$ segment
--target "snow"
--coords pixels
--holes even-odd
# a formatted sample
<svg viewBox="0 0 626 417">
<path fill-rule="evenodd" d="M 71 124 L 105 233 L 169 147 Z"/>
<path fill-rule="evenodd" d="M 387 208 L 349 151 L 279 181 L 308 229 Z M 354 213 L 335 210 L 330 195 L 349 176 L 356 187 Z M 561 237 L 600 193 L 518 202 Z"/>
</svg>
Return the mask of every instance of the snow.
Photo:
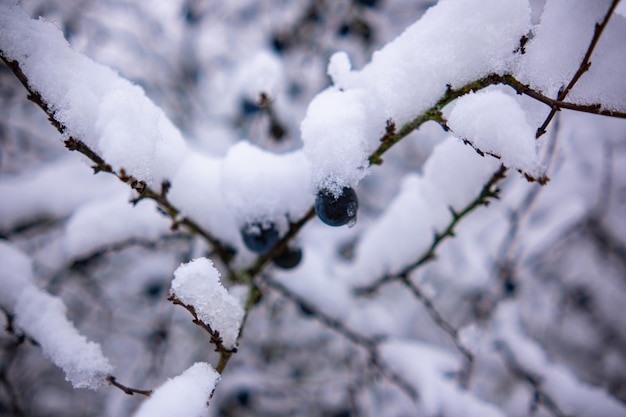
<svg viewBox="0 0 626 417">
<path fill-rule="evenodd" d="M 354 262 L 341 274 L 356 284 L 365 285 L 384 275 L 397 273 L 426 253 L 432 244 L 436 232 L 442 232 L 452 219 L 450 207 L 459 211 L 476 198 L 484 185 L 497 169 L 498 161 L 492 158 L 481 157 L 472 149 L 454 138 L 450 137 L 437 145 L 424 167 L 423 175 L 409 174 L 403 180 L 401 189 L 382 215 L 367 229 L 358 243 Z M 395 245 L 388 245 L 391 240 Z"/>
<path fill-rule="evenodd" d="M 302 151 L 279 154 L 264 150 L 244 140 L 232 146 L 224 158 L 221 171 L 221 188 L 224 202 L 241 227 L 246 223 L 271 221 L 278 225 L 279 230 L 286 231 L 288 218 L 295 221 L 301 218 L 309 209 L 313 202 L 313 195 L 310 185 L 310 170 L 308 162 Z"/>
<path fill-rule="evenodd" d="M 96 199 L 83 205 L 73 213 L 66 223 L 62 244 L 66 259 L 71 260 L 77 259 L 112 245 L 119 243 L 133 241 L 156 241 L 159 237 L 170 234 L 171 221 L 157 210 L 154 201 L 144 200 L 140 201 L 135 205 L 130 204 L 127 191 L 110 196 L 105 199 Z"/>
<path fill-rule="evenodd" d="M 101 176 L 94 176 L 91 171 L 83 162 L 71 155 L 57 160 L 30 172 L 21 175 L 5 176 L 0 180 L 0 231 L 8 231 L 15 228 L 33 221 L 44 219 L 60 219 L 68 216 L 84 201 L 126 188 L 114 179 Z M 72 186 L 58 187 L 59 184 L 71 184 Z"/>
<path fill-rule="evenodd" d="M 239 229 L 232 212 L 226 204 L 221 189 L 222 159 L 203 154 L 199 152 L 193 152 L 186 158 L 180 168 L 172 178 L 168 199 L 173 205 L 181 210 L 181 216 L 192 218 L 199 225 L 213 234 L 217 238 L 235 247 L 242 246 Z"/>
<path fill-rule="evenodd" d="M 484 153 L 498 157 L 506 167 L 515 169 L 527 174 L 532 178 L 539 179 L 545 175 L 545 171 L 542 167 L 538 156 L 534 130 L 526 120 L 524 111 L 513 97 L 499 90 L 490 90 L 467 94 L 457 100 L 453 109 L 447 119 L 447 123 L 457 137 L 468 140 L 473 146 Z"/>
<path fill-rule="evenodd" d="M 124 168 L 127 173 L 150 184 L 157 183 L 173 175 L 188 151 L 181 135 L 159 108 L 146 97 L 144 91 L 121 77 L 112 70 L 70 49 L 60 30 L 45 20 L 31 20 L 17 7 L 4 4 L 0 6 L 0 50 L 4 51 L 7 59 L 18 61 L 32 88 L 39 92 L 57 119 L 66 129 L 64 136 L 78 138 L 101 156 L 116 169 Z"/>
<path fill-rule="evenodd" d="M 173 416 L 200 417 L 205 415 L 210 397 L 220 379 L 219 375 L 209 364 L 202 362 L 197 362 L 180 375 L 170 379 L 152 393 L 149 399 L 143 402 L 133 417 L 169 417 Z"/>
<path fill-rule="evenodd" d="M 451 417 L 504 417 L 504 414 L 493 405 L 482 400 L 471 393 L 460 388 L 457 382 L 448 375 L 458 370 L 459 366 L 458 360 L 450 354 L 440 349 L 416 340 L 393 339 L 381 344 L 381 354 L 384 360 L 388 362 L 392 368 L 416 388 L 420 398 L 420 404 L 427 415 L 443 415 Z"/>
<path fill-rule="evenodd" d="M 359 71 L 350 71 L 350 62 L 345 54 L 333 55 L 328 70 L 334 85 L 323 91 L 311 102 L 301 127 L 304 150 L 311 162 L 313 184 L 316 189 L 327 187 L 336 192 L 343 186 L 353 186 L 367 174 L 368 157 L 378 145 L 378 139 L 384 134 L 386 121 L 391 119 L 400 127 L 434 105 L 445 92 L 446 86 L 459 87 L 494 72 L 502 73 L 511 69 L 516 58 L 513 52 L 519 45 L 520 38 L 530 29 L 530 7 L 526 1 L 514 0 L 477 0 L 467 1 L 449 0 L 440 2 L 397 38 L 375 53 L 371 62 Z"/>
<path fill-rule="evenodd" d="M 32 262 L 26 255 L 8 242 L 0 241 L 0 285 L 3 289 L 0 293 L 0 306 L 14 314 L 17 327 L 29 337 L 37 341 L 46 356 L 56 365 L 63 369 L 67 380 L 71 382 L 74 388 L 83 388 L 96 389 L 106 384 L 106 376 L 114 369 L 103 354 L 99 344 L 89 341 L 80 334 L 66 316 L 66 308 L 61 299 L 53 296 L 38 288 L 34 283 Z"/>
<path fill-rule="evenodd" d="M 220 281 L 220 274 L 211 261 L 205 258 L 199 258 L 178 267 L 174 273 L 174 278 L 171 285 L 171 294 L 184 304 L 193 307 L 199 319 L 210 327 L 214 332 L 218 331 L 225 347 L 231 349 L 236 346 L 239 331 L 244 315 L 244 311 L 238 300 L 229 293 Z"/>
<path fill-rule="evenodd" d="M 525 335 L 521 328 L 518 307 L 514 302 L 502 302 L 498 307 L 494 324 L 494 337 L 496 344 L 504 342 L 514 355 L 517 362 L 526 372 L 540 376 L 542 388 L 548 392 L 567 415 L 574 415 L 583 417 L 604 416 L 626 416 L 626 407 L 602 389 L 578 380 L 575 374 L 569 369 L 559 364 L 551 363 L 546 353 L 539 344 Z"/>
<path fill-rule="evenodd" d="M 70 381 L 74 388 L 85 388 L 96 389 L 106 384 L 106 376 L 112 372 L 113 368 L 105 356 L 104 358 L 100 345 L 87 340 L 85 336 L 81 335 L 66 316 L 66 308 L 61 300 L 33 286 L 29 286 L 20 295 L 15 306 L 16 324 L 28 335 L 39 343 L 45 355 L 49 357 L 53 363 L 63 369 L 66 375 L 66 380 Z"/>
</svg>

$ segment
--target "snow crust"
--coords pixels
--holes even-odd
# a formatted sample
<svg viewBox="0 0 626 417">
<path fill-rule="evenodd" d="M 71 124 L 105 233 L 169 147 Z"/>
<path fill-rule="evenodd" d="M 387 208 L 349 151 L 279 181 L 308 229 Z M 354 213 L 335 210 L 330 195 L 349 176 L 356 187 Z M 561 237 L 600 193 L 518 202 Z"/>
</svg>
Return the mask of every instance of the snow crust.
<svg viewBox="0 0 626 417">
<path fill-rule="evenodd" d="M 244 310 L 238 300 L 228 293 L 227 289 L 220 283 L 220 273 L 209 259 L 199 258 L 179 266 L 174 273 L 174 278 L 171 285 L 171 294 L 176 296 L 182 303 L 193 307 L 200 320 L 219 333 L 225 347 L 231 349 L 236 346 L 237 338 L 244 314 Z"/>
<path fill-rule="evenodd" d="M 204 416 L 207 409 L 208 402 L 211 395 L 220 379 L 220 375 L 214 370 L 210 364 L 202 362 L 197 362 L 181 374 L 167 381 L 153 392 L 149 399 L 143 402 L 133 417 L 170 417 L 174 416 L 197 417 Z"/>
<path fill-rule="evenodd" d="M 310 185 L 310 166 L 303 152 L 299 151 L 282 154 L 277 154 L 264 150 L 245 141 L 242 141 L 232 146 L 224 158 L 221 171 L 221 189 L 226 205 L 241 227 L 245 222 L 262 221 L 272 221 L 286 230 L 288 216 L 293 222 L 303 216 L 313 203 L 313 195 Z"/>
<path fill-rule="evenodd" d="M 513 97 L 498 90 L 489 90 L 469 94 L 458 99 L 453 109 L 447 119 L 448 125 L 457 137 L 469 141 L 474 147 L 483 152 L 498 157 L 505 166 L 515 169 L 527 174 L 533 178 L 539 179 L 545 175 L 537 153 L 537 146 L 534 130 L 526 120 L 525 112 Z"/>
<path fill-rule="evenodd" d="M 512 69 L 516 56 L 513 52 L 519 45 L 519 39 L 530 29 L 530 8 L 526 0 L 474 0 L 468 1 L 444 0 L 426 12 L 422 18 L 403 32 L 400 36 L 375 53 L 370 63 L 359 71 L 350 71 L 351 65 L 344 52 L 331 58 L 329 69 L 334 85 L 321 93 L 311 102 L 301 127 L 304 150 L 312 165 L 312 180 L 315 188 L 329 188 L 336 192 L 343 186 L 353 186 L 367 174 L 368 157 L 378 145 L 378 139 L 384 134 L 386 121 L 391 119 L 400 127 L 435 104 L 446 91 L 446 86 L 459 87 L 494 72 L 501 73 Z"/>
<path fill-rule="evenodd" d="M 3 289 L 0 293 L 0 306 L 14 313 L 17 326 L 27 335 L 37 341 L 46 356 L 56 365 L 63 369 L 67 380 L 71 382 L 74 388 L 83 388 L 96 389 L 106 384 L 106 377 L 114 369 L 102 352 L 100 345 L 90 341 L 78 331 L 66 316 L 67 310 L 62 300 L 45 292 L 37 287 L 34 282 L 32 262 L 24 253 L 5 241 L 0 241 L 0 285 Z"/>
</svg>

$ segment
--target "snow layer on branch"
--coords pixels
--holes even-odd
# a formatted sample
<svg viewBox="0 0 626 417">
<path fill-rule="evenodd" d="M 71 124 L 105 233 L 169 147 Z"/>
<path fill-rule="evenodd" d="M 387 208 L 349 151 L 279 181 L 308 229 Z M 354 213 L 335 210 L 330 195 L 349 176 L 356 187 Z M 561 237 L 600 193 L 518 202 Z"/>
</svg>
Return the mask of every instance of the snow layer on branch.
<svg viewBox="0 0 626 417">
<path fill-rule="evenodd" d="M 495 72 L 502 73 L 510 70 L 517 56 L 512 52 L 519 47 L 520 38 L 530 29 L 530 8 L 526 0 L 443 0 L 427 11 L 424 16 L 396 39 L 374 54 L 372 62 L 359 71 L 351 71 L 350 61 L 343 52 L 331 59 L 328 71 L 335 84 L 318 95 L 311 103 L 301 127 L 305 153 L 311 161 L 313 172 L 313 183 L 316 188 L 332 186 L 333 191 L 345 185 L 353 185 L 366 175 L 369 155 L 378 146 L 380 137 L 384 134 L 386 121 L 391 119 L 400 127 L 431 107 L 445 94 L 447 86 L 457 88 Z"/>
<path fill-rule="evenodd" d="M 55 364 L 64 370 L 67 380 L 71 382 L 74 388 L 85 388 L 96 389 L 106 384 L 106 377 L 113 369 L 108 360 L 103 356 L 100 345 L 89 341 L 82 335 L 76 329 L 66 316 L 66 307 L 60 299 L 32 286 L 25 289 L 20 296 L 15 307 L 16 323 L 22 330 L 40 344 L 43 351 Z"/>
<path fill-rule="evenodd" d="M 610 0 L 587 1 L 583 0 L 552 0 L 545 3 L 540 23 L 535 30 L 533 38 L 527 44 L 526 51 L 515 72 L 516 78 L 551 97 L 555 97 L 560 89 L 569 83 L 579 66 L 591 41 L 596 23 L 601 21 L 609 8 Z M 625 49 L 624 37 L 616 38 L 615 33 L 609 36 L 613 39 L 605 39 L 605 35 L 618 30 L 617 25 L 623 33 L 624 20 L 623 16 L 613 16 L 592 58 L 591 71 L 581 78 L 581 83 L 595 71 L 596 64 L 602 68 L 594 78 L 596 83 L 606 84 L 600 94 L 608 93 L 607 89 L 616 88 L 621 89 L 622 82 L 613 82 L 612 78 L 605 83 L 600 80 L 605 71 L 616 76 L 623 76 L 623 62 L 625 55 L 622 51 L 614 57 L 599 51 L 603 49 Z M 620 64 L 616 60 L 621 60 L 622 64 L 611 69 L 605 68 L 605 64 L 612 65 Z M 616 97 L 624 105 L 623 93 L 621 97 Z M 603 101 L 604 97 L 600 98 L 595 94 L 598 101 Z M 602 58 L 598 57 L 598 53 L 602 53 Z M 610 61 L 604 63 L 605 58 Z M 606 99 L 613 95 L 609 94 Z"/>
<path fill-rule="evenodd" d="M 35 286 L 31 259 L 8 243 L 0 241 L 0 285 L 3 289 L 0 293 L 0 305 L 15 315 L 16 325 L 30 337 L 37 341 L 46 355 L 65 372 L 67 380 L 71 382 L 74 388 L 85 388 L 96 389 L 106 384 L 106 377 L 113 369 L 107 358 L 103 354 L 99 344 L 86 340 L 66 317 L 66 307 L 60 299 L 49 294 Z"/>
<path fill-rule="evenodd" d="M 203 362 L 197 362 L 177 377 L 171 378 L 153 392 L 149 399 L 144 401 L 134 416 L 139 417 L 170 417 L 174 416 L 201 417 L 205 414 L 210 396 L 220 379 L 220 375 L 208 364 Z"/>
<path fill-rule="evenodd" d="M 449 136 L 444 142 L 436 146 L 431 156 L 425 164 L 423 175 L 411 174 L 406 177 L 398 194 L 385 211 L 364 234 L 356 249 L 355 261 L 346 272 L 356 284 L 366 284 L 383 275 L 397 273 L 424 255 L 431 246 L 436 232 L 442 232 L 452 219 L 450 207 L 457 211 L 461 210 L 478 196 L 482 188 L 497 169 L 499 162 L 492 158 L 481 157 L 470 147 L 463 144 L 455 138 Z M 395 245 L 388 245 L 391 240 Z"/>
<path fill-rule="evenodd" d="M 64 218 L 69 215 L 77 207 L 86 200 L 125 188 L 122 184 L 105 177 L 92 175 L 89 168 L 81 161 L 74 157 L 65 157 L 44 166 L 40 169 L 20 176 L 5 176 L 0 181 L 0 230 L 7 231 L 33 221 Z M 71 184 L 71 186 L 59 187 L 59 184 Z"/>
<path fill-rule="evenodd" d="M 469 392 L 459 388 L 457 380 L 449 375 L 459 371 L 460 365 L 454 356 L 440 349 L 426 345 L 418 341 L 392 340 L 381 344 L 381 353 L 383 357 L 392 368 L 411 383 L 417 390 L 426 415 L 444 415 L 450 417 L 504 417 L 503 413 L 493 405 L 485 402 Z"/>
<path fill-rule="evenodd" d="M 2 289 L 0 292 L 0 306 L 8 311 L 13 311 L 16 302 L 19 296 L 26 288 L 34 286 L 33 279 L 32 263 L 29 257 L 11 244 L 10 242 L 4 240 L 0 240 L 0 286 Z"/>
<path fill-rule="evenodd" d="M 198 152 L 190 154 L 183 162 L 180 168 L 171 181 L 171 188 L 168 194 L 169 201 L 175 206 L 181 210 L 181 215 L 191 218 L 206 230 L 210 231 L 214 236 L 224 242 L 236 247 L 240 241 L 239 228 L 236 223 L 232 212 L 227 206 L 221 191 L 222 159 L 209 156 Z"/>
<path fill-rule="evenodd" d="M 65 135 L 81 140 L 116 168 L 123 168 L 130 174 L 149 183 L 171 177 L 187 150 L 181 135 L 159 108 L 150 101 L 140 87 L 133 85 L 109 68 L 95 62 L 71 49 L 64 38 L 62 32 L 52 24 L 43 20 L 31 20 L 17 7 L 9 6 L 5 4 L 0 5 L 0 47 L 9 61 L 16 60 L 28 79 L 30 87 L 40 94 L 57 120 L 66 127 Z"/>
<path fill-rule="evenodd" d="M 186 305 L 193 307 L 199 319 L 206 324 L 214 331 L 218 332 L 226 348 L 235 348 L 237 338 L 244 314 L 244 310 L 238 300 L 227 292 L 225 287 L 221 284 L 219 271 L 214 266 L 212 262 L 205 258 L 199 258 L 178 267 L 174 273 L 175 277 L 171 286 L 171 292 L 180 301 Z"/>
<path fill-rule="evenodd" d="M 539 179 L 545 176 L 545 171 L 542 167 L 537 154 L 534 130 L 527 121 L 523 110 L 514 98 L 498 90 L 490 90 L 477 93 L 471 93 L 463 97 L 459 98 L 447 119 L 448 125 L 457 137 L 464 140 L 468 140 L 477 150 L 500 158 L 502 163 L 509 168 L 516 169 L 535 179 Z"/>
<path fill-rule="evenodd" d="M 151 241 L 157 240 L 161 236 L 169 234 L 170 230 L 170 223 L 167 218 L 158 212 L 153 201 L 143 200 L 133 206 L 128 200 L 128 193 L 124 192 L 107 198 L 93 201 L 80 207 L 67 222 L 63 239 L 63 248 L 67 259 L 76 259 L 90 254 L 111 245 L 125 242 L 146 240 Z"/>
<path fill-rule="evenodd" d="M 310 166 L 302 150 L 278 155 L 255 146 L 247 142 L 243 141 L 231 147 L 224 159 L 221 174 L 221 189 L 227 206 L 240 224 L 255 221 L 273 221 L 285 230 L 287 224 L 285 214 L 294 221 L 302 217 L 311 206 L 313 201 L 313 193 L 310 187 Z"/>
<path fill-rule="evenodd" d="M 498 305 L 494 327 L 494 336 L 496 344 L 504 342 L 513 355 L 516 362 L 524 371 L 537 376 L 541 382 L 541 386 L 553 399 L 566 415 L 572 415 L 584 417 L 607 416 L 622 417 L 626 416 L 626 407 L 601 388 L 592 386 L 580 381 L 571 370 L 561 365 L 550 362 L 546 353 L 539 344 L 528 337 L 521 329 L 518 307 L 513 301 Z"/>
</svg>

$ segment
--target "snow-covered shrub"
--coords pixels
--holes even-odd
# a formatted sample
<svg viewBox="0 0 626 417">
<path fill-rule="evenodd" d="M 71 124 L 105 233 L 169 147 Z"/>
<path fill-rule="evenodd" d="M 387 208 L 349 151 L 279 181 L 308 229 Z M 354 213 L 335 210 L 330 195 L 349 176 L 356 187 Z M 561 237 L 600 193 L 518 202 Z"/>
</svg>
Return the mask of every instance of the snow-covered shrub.
<svg viewBox="0 0 626 417">
<path fill-rule="evenodd" d="M 160 1 L 0 0 L 0 278 L 0 303 L 6 330 L 0 337 L 0 415 L 189 416 L 527 416 L 626 416 L 626 320 L 620 310 L 626 299 L 626 77 L 626 6 L 617 0 L 402 0 Z"/>
</svg>

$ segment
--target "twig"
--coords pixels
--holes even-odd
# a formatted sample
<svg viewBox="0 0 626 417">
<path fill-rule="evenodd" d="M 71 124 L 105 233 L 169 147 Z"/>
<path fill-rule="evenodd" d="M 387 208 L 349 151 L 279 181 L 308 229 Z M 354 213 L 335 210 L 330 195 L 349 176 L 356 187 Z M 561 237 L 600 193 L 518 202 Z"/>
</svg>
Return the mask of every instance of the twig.
<svg viewBox="0 0 626 417">
<path fill-rule="evenodd" d="M 360 346 L 367 352 L 371 362 L 378 370 L 381 374 L 400 389 L 414 401 L 418 401 L 420 396 L 417 390 L 407 381 L 401 376 L 387 366 L 382 359 L 378 347 L 379 340 L 363 336 L 346 326 L 343 322 L 328 315 L 300 296 L 290 290 L 285 286 L 279 282 L 263 276 L 263 282 L 271 288 L 277 291 L 283 296 L 304 309 L 323 325 L 341 335 L 354 344 Z"/>
<path fill-rule="evenodd" d="M 466 362 L 466 366 L 460 377 L 461 386 L 467 388 L 472 372 L 474 364 L 474 354 L 464 345 L 459 336 L 458 330 L 446 320 L 436 308 L 430 298 L 426 296 L 418 285 L 411 281 L 408 275 L 404 275 L 400 280 L 406 287 L 410 289 L 412 293 L 426 309 L 429 315 L 436 324 L 441 329 L 450 336 L 458 350 L 464 358 Z"/>
<path fill-rule="evenodd" d="M 533 391 L 533 408 L 541 404 L 551 413 L 556 417 L 572 417 L 562 411 L 554 399 L 543 389 L 541 377 L 525 369 L 520 365 L 511 349 L 505 341 L 498 340 L 495 347 L 502 357 L 507 370 L 516 378 L 528 384 Z"/>
<path fill-rule="evenodd" d="M 506 168 L 502 165 L 499 170 L 493 174 L 489 180 L 483 187 L 477 197 L 473 200 L 461 211 L 457 212 L 451 208 L 452 218 L 445 230 L 436 233 L 428 250 L 420 257 L 397 273 L 385 275 L 369 285 L 355 288 L 356 295 L 369 295 L 375 292 L 383 285 L 400 280 L 407 276 L 413 271 L 435 258 L 437 249 L 446 239 L 454 236 L 454 229 L 459 222 L 470 213 L 480 206 L 488 205 L 491 199 L 497 199 L 500 191 L 496 188 L 494 188 L 497 183 L 505 177 Z"/>
<path fill-rule="evenodd" d="M 210 336 L 211 341 L 215 346 L 215 350 L 220 355 L 218 363 L 216 367 L 216 371 L 221 374 L 233 354 L 237 352 L 237 347 L 230 349 L 225 347 L 219 331 L 212 329 L 209 324 L 206 323 L 199 318 L 193 306 L 184 303 L 178 299 L 175 295 L 172 295 L 167 299 L 175 305 L 179 305 L 188 310 L 193 317 L 192 322 L 206 331 Z"/>
<path fill-rule="evenodd" d="M 64 141 L 65 145 L 69 150 L 76 151 L 86 156 L 95 164 L 93 168 L 95 173 L 102 172 L 108 172 L 127 184 L 138 193 L 138 197 L 133 202 L 137 202 L 142 199 L 150 199 L 156 202 L 162 213 L 170 217 L 173 223 L 171 228 L 175 229 L 180 225 L 185 226 L 190 232 L 201 236 L 210 244 L 223 263 L 229 275 L 236 277 L 236 273 L 229 264 L 233 254 L 232 250 L 218 240 L 192 220 L 186 217 L 180 218 L 180 210 L 171 204 L 166 195 L 170 185 L 166 180 L 161 186 L 161 192 L 156 192 L 143 181 L 137 179 L 131 175 L 127 175 L 123 168 L 117 172 L 101 157 L 82 141 L 69 135 Z M 66 127 L 56 119 L 54 113 L 40 93 L 30 87 L 27 77 L 21 69 L 18 62 L 6 59 L 3 53 L 0 49 L 0 58 L 14 74 L 27 90 L 29 94 L 28 98 L 42 109 L 47 115 L 51 123 L 60 133 L 65 135 L 67 131 Z"/>
<path fill-rule="evenodd" d="M 616 8 L 620 1 L 621 0 L 613 0 L 613 1 L 604 18 L 601 22 L 595 24 L 594 34 L 588 47 L 584 57 L 579 66 L 579 67 L 567 86 L 558 93 L 557 100 L 562 102 L 567 96 L 576 83 L 577 83 L 584 73 L 588 71 L 591 65 L 590 58 L 603 32 Z M 553 106 L 546 119 L 538 129 L 536 133 L 536 138 L 538 138 L 544 134 L 545 134 L 547 127 L 552 120 L 559 108 L 555 106 Z"/>
<path fill-rule="evenodd" d="M 150 397 L 153 391 L 151 390 L 144 390 L 132 388 L 126 386 L 118 382 L 114 376 L 108 375 L 106 379 L 109 384 L 121 390 L 125 393 L 132 396 L 132 395 L 137 394 L 145 396 Z"/>
</svg>

